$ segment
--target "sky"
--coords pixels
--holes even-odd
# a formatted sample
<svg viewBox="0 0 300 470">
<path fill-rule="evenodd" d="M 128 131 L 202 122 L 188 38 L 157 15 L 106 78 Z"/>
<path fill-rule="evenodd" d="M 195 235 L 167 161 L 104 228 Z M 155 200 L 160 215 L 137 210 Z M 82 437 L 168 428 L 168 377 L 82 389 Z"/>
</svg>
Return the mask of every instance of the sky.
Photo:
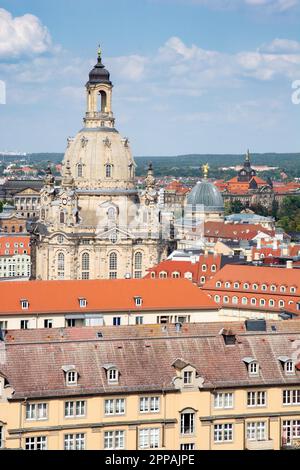
<svg viewBox="0 0 300 470">
<path fill-rule="evenodd" d="M 123 136 L 128 137 L 135 156 L 175 155 L 195 153 L 244 153 L 248 148 L 253 152 L 299 152 L 300 105 L 292 103 L 293 82 L 300 79 L 300 0 L 88 0 L 0 0 L 0 102 L 4 100 L 2 90 L 6 87 L 6 104 L 0 104 L 0 151 L 41 152 L 65 152 L 67 137 L 74 136 L 82 127 L 82 121 L 85 111 L 85 86 L 89 72 L 96 62 L 98 44 L 101 44 L 103 62 L 110 72 L 113 85 L 113 107 L 117 128 Z"/>
</svg>

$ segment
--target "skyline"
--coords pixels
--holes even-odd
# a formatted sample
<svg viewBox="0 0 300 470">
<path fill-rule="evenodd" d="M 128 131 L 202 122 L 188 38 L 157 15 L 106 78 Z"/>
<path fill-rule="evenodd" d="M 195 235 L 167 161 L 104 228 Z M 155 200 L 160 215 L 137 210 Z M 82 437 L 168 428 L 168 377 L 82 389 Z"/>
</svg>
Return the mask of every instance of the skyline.
<svg viewBox="0 0 300 470">
<path fill-rule="evenodd" d="M 84 10 L 82 2 L 56 1 L 42 5 L 35 0 L 9 1 L 3 0 L 0 11 L 0 80 L 6 81 L 7 105 L 0 105 L 1 145 L 3 149 L 27 152 L 64 152 L 68 136 L 74 135 L 82 126 L 82 120 L 85 110 L 85 84 L 90 70 L 96 61 L 98 43 L 100 42 L 105 66 L 109 69 L 114 86 L 113 105 L 117 128 L 124 136 L 128 136 L 135 155 L 158 155 L 234 153 L 241 154 L 249 147 L 253 153 L 300 151 L 297 138 L 300 108 L 292 103 L 292 82 L 300 79 L 300 39 L 299 35 L 300 9 L 298 0 L 239 0 L 235 1 L 175 0 L 112 1 L 108 7 L 103 1 L 91 0 L 89 10 Z"/>
</svg>

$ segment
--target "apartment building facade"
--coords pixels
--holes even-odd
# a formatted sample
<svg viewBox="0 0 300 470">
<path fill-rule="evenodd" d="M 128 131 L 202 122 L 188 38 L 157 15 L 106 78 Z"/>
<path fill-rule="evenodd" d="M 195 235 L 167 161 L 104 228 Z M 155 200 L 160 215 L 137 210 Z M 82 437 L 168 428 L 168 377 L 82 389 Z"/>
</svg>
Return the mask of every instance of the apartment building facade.
<svg viewBox="0 0 300 470">
<path fill-rule="evenodd" d="M 220 330 L 220 324 L 185 325 L 179 332 L 174 325 L 160 326 L 112 327 L 52 330 L 51 334 L 43 330 L 9 332 L 1 342 L 0 381 L 0 424 L 2 448 L 36 450 L 181 450 L 244 450 L 296 448 L 300 441 L 300 365 L 296 359 L 294 346 L 300 341 L 300 324 L 296 321 L 283 322 L 272 322 L 256 325 L 237 322 Z"/>
</svg>

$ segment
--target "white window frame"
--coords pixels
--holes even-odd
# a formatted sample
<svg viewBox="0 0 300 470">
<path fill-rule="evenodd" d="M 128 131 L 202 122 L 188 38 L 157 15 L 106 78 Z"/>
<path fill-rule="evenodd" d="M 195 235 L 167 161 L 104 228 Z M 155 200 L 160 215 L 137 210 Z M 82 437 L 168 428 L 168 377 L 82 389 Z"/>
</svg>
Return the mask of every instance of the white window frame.
<svg viewBox="0 0 300 470">
<path fill-rule="evenodd" d="M 214 396 L 214 409 L 233 409 L 234 407 L 234 393 L 232 392 L 217 392 Z"/>
</svg>

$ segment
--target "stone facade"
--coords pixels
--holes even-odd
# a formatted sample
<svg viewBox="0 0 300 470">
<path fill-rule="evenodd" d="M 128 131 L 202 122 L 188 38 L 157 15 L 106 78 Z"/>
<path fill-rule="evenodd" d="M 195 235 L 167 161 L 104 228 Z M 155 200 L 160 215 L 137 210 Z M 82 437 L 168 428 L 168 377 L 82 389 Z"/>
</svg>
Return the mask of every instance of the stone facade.
<svg viewBox="0 0 300 470">
<path fill-rule="evenodd" d="M 69 138 L 63 164 L 61 186 L 57 186 L 49 168 L 41 193 L 40 214 L 39 220 L 32 229 L 33 278 L 48 280 L 59 279 L 99 279 L 132 277 L 139 278 L 145 275 L 146 269 L 158 263 L 167 256 L 170 239 L 163 234 L 159 222 L 161 218 L 152 167 L 149 168 L 145 191 L 139 195 L 134 183 L 135 164 L 127 138 L 122 138 L 116 129 L 111 105 L 112 101 L 112 86 L 109 73 L 104 67 L 99 54 L 97 65 L 91 72 L 86 86 L 87 96 L 87 109 L 84 121 L 84 127 L 75 138 Z"/>
</svg>

